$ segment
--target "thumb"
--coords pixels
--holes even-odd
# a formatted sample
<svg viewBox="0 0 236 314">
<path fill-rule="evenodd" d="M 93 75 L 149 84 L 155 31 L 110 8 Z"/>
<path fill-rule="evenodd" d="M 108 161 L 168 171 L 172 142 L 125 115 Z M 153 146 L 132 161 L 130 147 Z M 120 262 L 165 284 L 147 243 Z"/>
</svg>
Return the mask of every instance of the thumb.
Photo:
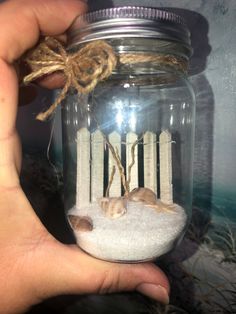
<svg viewBox="0 0 236 314">
<path fill-rule="evenodd" d="M 103 294 L 115 292 L 136 290 L 147 296 L 168 305 L 169 284 L 167 279 L 163 272 L 158 267 L 151 263 L 133 264 L 126 264 L 112 263 L 98 260 L 88 255 L 82 251 L 76 246 L 67 246 L 55 241 L 55 242 L 48 245 L 46 255 L 45 251 L 46 246 L 44 244 L 44 261 L 41 265 L 41 273 L 38 277 L 37 287 L 40 298 L 44 299 L 52 296 L 64 294 L 85 294 L 94 293 Z"/>
</svg>

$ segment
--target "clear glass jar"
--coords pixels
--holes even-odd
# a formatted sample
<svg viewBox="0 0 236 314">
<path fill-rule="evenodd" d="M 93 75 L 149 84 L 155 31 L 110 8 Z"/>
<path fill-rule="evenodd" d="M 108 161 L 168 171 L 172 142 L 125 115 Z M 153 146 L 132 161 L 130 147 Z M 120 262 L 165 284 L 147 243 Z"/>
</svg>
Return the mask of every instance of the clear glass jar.
<svg viewBox="0 0 236 314">
<path fill-rule="evenodd" d="M 72 90 L 62 107 L 64 167 L 64 194 L 66 214 L 78 245 L 85 251 L 98 258 L 117 262 L 138 262 L 155 259 L 172 250 L 183 236 L 191 216 L 195 102 L 193 92 L 189 83 L 183 66 L 176 67 L 175 62 L 150 62 L 123 64 L 119 63 L 109 78 L 97 84 L 94 90 L 88 94 L 79 94 Z M 87 14 L 76 19 L 69 33 L 70 41 L 69 51 L 74 52 L 78 50 L 88 42 L 99 39 L 104 40 L 112 46 L 118 56 L 126 53 L 159 56 L 174 56 L 180 64 L 187 64 L 191 51 L 188 31 L 181 18 L 171 13 L 147 8 L 128 7 L 103 10 Z"/>
</svg>

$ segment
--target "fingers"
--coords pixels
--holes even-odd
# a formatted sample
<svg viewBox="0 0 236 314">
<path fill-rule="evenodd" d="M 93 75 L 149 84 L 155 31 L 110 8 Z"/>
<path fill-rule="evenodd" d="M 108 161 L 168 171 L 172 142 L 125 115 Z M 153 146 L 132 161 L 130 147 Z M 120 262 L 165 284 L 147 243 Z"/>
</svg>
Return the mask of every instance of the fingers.
<svg viewBox="0 0 236 314">
<path fill-rule="evenodd" d="M 10 0 L 12 1 L 7 1 L 0 5 L 1 34 L 0 49 L 0 57 L 10 63 L 17 59 L 28 49 L 35 45 L 38 40 L 40 34 L 49 35 L 53 36 L 64 33 L 77 15 L 85 11 L 87 9 L 85 2 L 77 0 L 42 0 L 38 1 L 30 0 Z"/>
<path fill-rule="evenodd" d="M 49 89 L 61 88 L 65 83 L 65 78 L 63 74 L 59 73 L 54 73 L 44 78 L 37 81 L 38 82 L 40 86 L 45 87 Z"/>
<path fill-rule="evenodd" d="M 15 129 L 15 123 L 17 111 L 17 94 L 18 96 L 17 87 L 17 82 L 14 70 L 11 66 L 6 64 L 3 60 L 0 59 L 0 125 L 1 125 L 0 132 L 0 187 L 4 187 L 9 188 L 16 186 L 19 184 L 18 174 L 21 162 L 20 143 L 17 133 Z"/>
<path fill-rule="evenodd" d="M 18 58 L 28 49 L 35 45 L 38 40 L 40 34 L 51 35 L 58 35 L 65 32 L 76 16 L 86 10 L 86 4 L 78 0 L 42 0 L 38 1 L 30 0 L 10 0 L 0 4 L 0 18 L 1 22 L 0 39 L 0 111 L 0 148 L 1 152 L 0 157 L 0 186 L 5 184 L 5 180 L 9 180 L 7 186 L 16 185 L 18 180 L 17 170 L 19 169 L 20 159 L 20 146 L 15 127 L 18 98 L 18 82 L 15 70 L 11 64 Z"/>
<path fill-rule="evenodd" d="M 85 3 L 77 0 L 42 0 L 38 1 L 30 0 L 12 0 L 7 1 L 0 5 L 0 17 L 1 23 L 0 38 L 0 68 L 1 72 L 0 85 L 0 138 L 5 137 L 14 132 L 17 108 L 17 103 L 18 93 L 17 88 L 18 84 L 15 72 L 9 64 L 22 55 L 25 51 L 33 46 L 37 41 L 40 33 L 51 35 L 63 34 L 75 17 L 86 9 Z"/>
<path fill-rule="evenodd" d="M 96 293 L 102 294 L 115 292 L 136 290 L 144 294 L 149 297 L 166 304 L 168 303 L 169 283 L 164 273 L 157 267 L 153 264 L 149 263 L 137 264 L 123 264 L 106 262 L 95 259 L 82 252 L 76 247 L 67 247 L 58 243 L 48 248 L 50 252 L 44 256 L 50 256 L 48 260 L 41 270 L 43 274 L 47 274 L 47 285 L 42 284 L 42 290 L 38 293 L 44 297 L 52 296 L 51 293 L 58 294 L 73 294 Z M 50 274 L 45 267 L 51 269 Z M 41 287 L 39 282 L 36 287 Z M 40 276 L 40 282 L 42 281 L 42 276 Z M 44 290 L 46 285 L 48 291 Z"/>
<path fill-rule="evenodd" d="M 24 106 L 29 104 L 33 102 L 37 97 L 39 92 L 39 88 L 35 84 L 31 84 L 29 85 L 20 87 L 19 94 L 18 105 L 20 106 Z M 37 83 L 42 87 L 44 87 L 50 89 L 61 88 L 65 83 L 65 79 L 63 75 L 58 73 L 56 73 L 49 76 L 39 80 L 37 80 Z"/>
</svg>

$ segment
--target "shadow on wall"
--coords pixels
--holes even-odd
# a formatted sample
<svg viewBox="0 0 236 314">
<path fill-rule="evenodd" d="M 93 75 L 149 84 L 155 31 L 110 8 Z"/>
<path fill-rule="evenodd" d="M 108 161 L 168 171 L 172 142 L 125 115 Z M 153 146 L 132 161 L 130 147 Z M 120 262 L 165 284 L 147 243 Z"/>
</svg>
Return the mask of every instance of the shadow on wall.
<svg viewBox="0 0 236 314">
<path fill-rule="evenodd" d="M 163 7 L 161 9 L 173 12 L 181 16 L 185 21 L 190 31 L 191 35 L 191 43 L 193 50 L 193 54 L 190 61 L 190 67 L 189 71 L 190 75 L 194 75 L 202 73 L 206 69 L 207 59 L 211 51 L 211 47 L 208 40 L 209 24 L 205 17 L 198 13 L 190 10 L 181 9 L 177 8 L 173 8 Z"/>
<path fill-rule="evenodd" d="M 195 93 L 196 101 L 196 122 L 195 141 L 194 164 L 194 180 L 193 203 L 193 213 L 192 222 L 198 230 L 199 240 L 207 231 L 206 227 L 209 223 L 211 219 L 212 201 L 212 172 L 213 150 L 213 135 L 214 113 L 214 96 L 212 88 L 204 73 L 207 63 L 207 58 L 211 51 L 211 47 L 208 41 L 208 37 L 209 25 L 206 19 L 198 13 L 188 10 L 176 8 L 162 8 L 176 13 L 184 18 L 191 33 L 191 41 L 194 52 L 191 58 L 189 72 L 192 85 Z M 176 250 L 166 256 L 163 261 L 162 268 L 168 272 L 178 274 L 179 278 L 172 283 L 172 289 L 177 291 L 181 290 L 188 291 L 188 295 L 182 300 L 180 294 L 174 304 L 185 304 L 189 311 L 194 312 L 194 297 L 195 293 L 193 284 L 188 280 L 182 280 L 186 274 L 183 273 L 183 269 L 179 265 L 180 263 L 194 255 L 198 248 L 198 244 L 191 241 L 185 238 Z M 174 271 L 166 268 L 168 264 L 171 267 L 175 267 Z M 196 210 L 197 207 L 201 210 Z"/>
<path fill-rule="evenodd" d="M 193 210 L 192 225 L 198 229 L 199 242 L 203 237 L 207 231 L 207 227 L 211 221 L 212 199 L 212 191 L 213 137 L 214 115 L 214 96 L 212 88 L 204 73 L 207 65 L 207 58 L 212 50 L 208 40 L 209 25 L 206 19 L 198 13 L 188 10 L 176 8 L 162 8 L 165 10 L 169 10 L 183 17 L 191 33 L 191 41 L 194 52 L 191 58 L 189 71 L 190 77 L 190 81 L 194 89 L 196 100 L 196 123 L 195 140 L 194 165 Z M 174 304 L 181 306 L 185 303 L 185 307 L 190 313 L 195 312 L 195 287 L 181 265 L 183 261 L 187 260 L 198 251 L 199 243 L 191 241 L 186 237 L 180 244 L 178 248 L 166 256 L 161 263 L 162 268 L 168 274 L 176 274 L 171 283 L 172 287 L 172 291 L 185 291 L 184 296 L 180 293 L 171 295 L 171 299 Z"/>
<path fill-rule="evenodd" d="M 193 206 L 205 210 L 205 214 L 210 216 L 210 212 L 212 208 L 212 174 L 213 152 L 213 135 L 214 113 L 214 97 L 212 88 L 204 73 L 207 63 L 207 58 L 212 50 L 208 40 L 209 24 L 205 17 L 196 12 L 188 10 L 176 8 L 162 8 L 162 9 L 171 11 L 183 17 L 191 33 L 191 41 L 193 49 L 193 54 L 190 61 L 190 70 L 189 68 L 190 79 L 195 93 L 196 101 L 196 124 L 195 143 L 194 166 L 194 185 Z"/>
</svg>

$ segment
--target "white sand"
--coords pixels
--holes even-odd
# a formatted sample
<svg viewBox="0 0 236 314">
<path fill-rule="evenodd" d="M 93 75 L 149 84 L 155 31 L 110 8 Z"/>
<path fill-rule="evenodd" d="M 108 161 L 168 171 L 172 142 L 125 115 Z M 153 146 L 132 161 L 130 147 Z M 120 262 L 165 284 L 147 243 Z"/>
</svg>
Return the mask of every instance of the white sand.
<svg viewBox="0 0 236 314">
<path fill-rule="evenodd" d="M 88 207 L 77 209 L 79 208 L 73 207 L 68 214 L 79 215 L 81 216 L 86 215 L 90 216 L 93 221 L 94 229 L 90 232 L 74 232 L 78 245 L 85 251 L 98 258 L 111 261 L 120 261 L 133 262 L 137 261 L 150 260 L 158 257 L 169 251 L 185 226 L 187 216 L 181 206 L 175 205 L 175 212 L 158 212 L 154 209 L 144 206 L 143 203 L 135 202 L 128 202 L 127 209 L 127 213 L 122 217 L 115 219 L 111 219 L 105 216 L 97 203 L 91 203 Z"/>
</svg>

